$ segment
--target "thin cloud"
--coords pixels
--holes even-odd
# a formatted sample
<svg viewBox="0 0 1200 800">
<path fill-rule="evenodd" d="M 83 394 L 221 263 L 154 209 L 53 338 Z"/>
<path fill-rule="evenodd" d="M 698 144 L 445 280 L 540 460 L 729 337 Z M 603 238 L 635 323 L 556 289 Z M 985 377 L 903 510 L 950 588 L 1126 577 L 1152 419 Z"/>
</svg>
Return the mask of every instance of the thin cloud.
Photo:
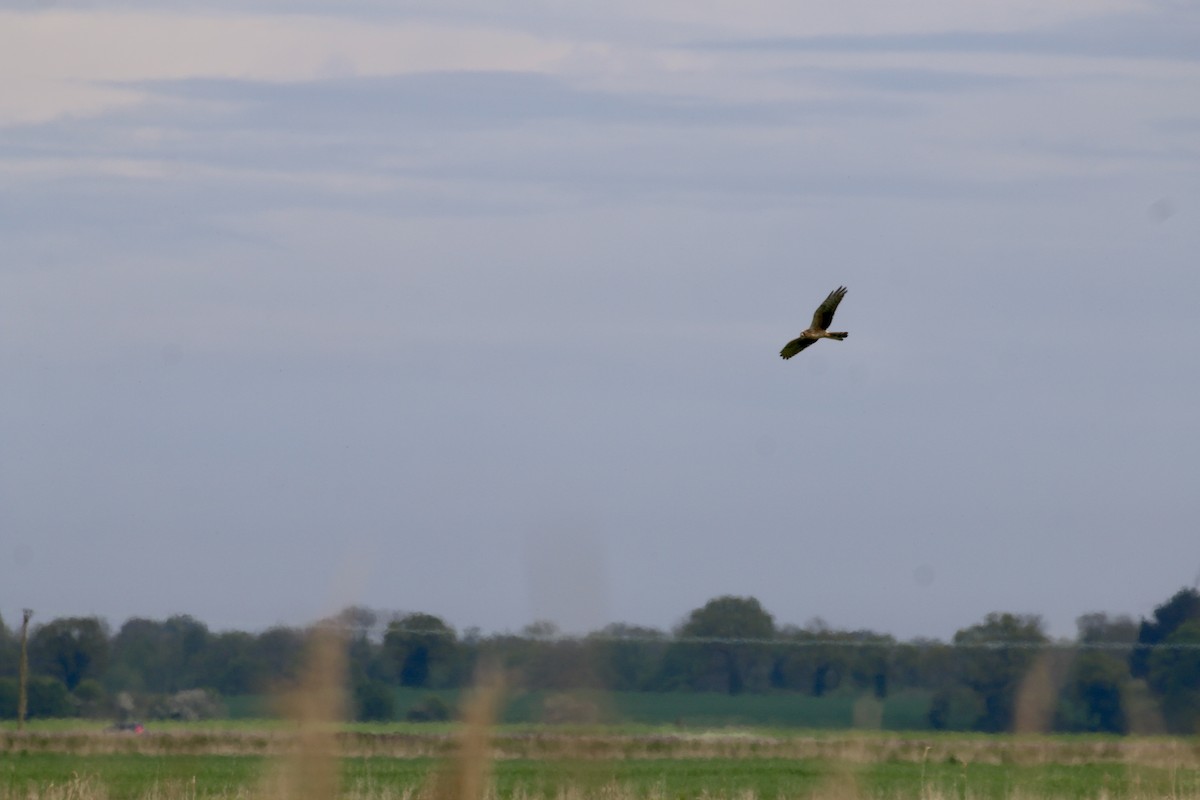
<svg viewBox="0 0 1200 800">
<path fill-rule="evenodd" d="M 1107 14 L 1058 26 L 1024 30 L 969 30 L 898 33 L 835 34 L 805 36 L 777 36 L 713 39 L 695 42 L 690 46 L 703 50 L 775 52 L 884 53 L 1051 55 L 1108 59 L 1129 58 L 1192 61 L 1200 60 L 1195 43 L 1200 36 L 1200 10 L 1176 5 L 1169 9 L 1132 14 Z"/>
<path fill-rule="evenodd" d="M 1181 51 L 1198 15 L 1187 4 L 1012 0 L 701 5 L 666 0 L 585 2 L 549 11 L 540 3 L 274 2 L 169 12 L 132 2 L 118 12 L 30 10 L 0 18 L 0 232 L 0 356 L 7 394 L 0 408 L 0 525 L 23 536 L 20 570 L 0 552 L 0 606 L 148 617 L 187 611 L 217 627 L 306 622 L 313 593 L 349 549 L 385 566 L 361 590 L 364 604 L 429 610 L 459 627 L 516 628 L 531 621 L 520 544 L 540 519 L 584 519 L 604 542 L 613 618 L 664 627 L 715 593 L 753 594 L 785 616 L 908 635 L 945 635 L 1015 601 L 1044 612 L 1057 633 L 1092 606 L 1140 612 L 1195 571 L 1167 575 L 1157 554 L 1194 547 L 1197 379 L 1200 346 L 1194 55 Z M 812 300 L 840 284 L 851 288 L 839 315 L 851 337 L 780 368 L 777 349 L 808 321 Z M 115 581 L 135 551 L 145 582 L 136 597 Z M 910 575 L 923 564 L 937 571 L 937 583 L 912 592 Z M 1118 332 L 1132 312 L 1139 334 Z M 485 604 L 461 585 L 487 587 Z"/>
</svg>

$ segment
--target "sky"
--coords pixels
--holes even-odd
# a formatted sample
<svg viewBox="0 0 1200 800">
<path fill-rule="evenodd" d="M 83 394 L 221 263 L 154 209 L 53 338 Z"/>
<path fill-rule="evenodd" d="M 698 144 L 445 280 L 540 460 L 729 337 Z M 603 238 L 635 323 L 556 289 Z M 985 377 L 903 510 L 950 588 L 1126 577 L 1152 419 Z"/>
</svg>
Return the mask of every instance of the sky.
<svg viewBox="0 0 1200 800">
<path fill-rule="evenodd" d="M 0 13 L 0 614 L 11 627 L 25 606 L 41 618 L 98 614 L 117 627 L 127 618 L 190 614 L 219 630 L 302 624 L 348 604 L 437 614 L 459 630 L 516 631 L 539 619 L 579 634 L 615 621 L 669 629 L 711 597 L 756 596 L 777 621 L 943 639 L 995 611 L 1041 614 L 1052 636 L 1073 636 L 1078 615 L 1097 611 L 1142 616 L 1200 577 L 1200 268 L 1200 6 L 1183 0 L 917 0 L 545 2 L 322 0 L 157 3 L 8 0 Z M 850 333 L 782 362 L 778 349 L 808 325 L 815 306 L 839 284 L 849 288 L 832 328 Z"/>
</svg>

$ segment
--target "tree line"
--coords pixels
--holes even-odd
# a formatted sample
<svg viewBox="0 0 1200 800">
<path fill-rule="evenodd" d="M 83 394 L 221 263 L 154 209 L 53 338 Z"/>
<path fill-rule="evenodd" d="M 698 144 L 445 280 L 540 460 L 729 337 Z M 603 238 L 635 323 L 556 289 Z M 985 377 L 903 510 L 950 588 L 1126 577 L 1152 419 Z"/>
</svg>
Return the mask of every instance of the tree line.
<svg viewBox="0 0 1200 800">
<path fill-rule="evenodd" d="M 616 623 L 582 637 L 565 637 L 549 622 L 535 622 L 518 633 L 459 632 L 437 616 L 425 613 L 382 613 L 355 606 L 322 623 L 338 625 L 347 647 L 348 685 L 357 719 L 391 719 L 395 714 L 394 696 L 398 687 L 451 691 L 470 686 L 482 664 L 504 669 L 516 690 L 567 692 L 583 689 L 634 692 L 800 693 L 817 697 L 846 694 L 884 699 L 898 691 L 921 692 L 928 697 L 928 726 L 941 729 L 1005 731 L 1020 725 L 1022 687 L 1036 679 L 1052 689 L 1056 700 L 1041 712 L 1040 729 L 1125 733 L 1139 716 L 1151 712 L 1167 732 L 1200 732 L 1200 591 L 1181 589 L 1143 620 L 1097 613 L 1081 616 L 1073 642 L 1051 642 L 1038 616 L 998 612 L 956 632 L 952 640 L 899 641 L 884 633 L 832 629 L 818 621 L 802 627 L 780 624 L 752 597 L 721 596 L 690 612 L 673 631 Z M 118 712 L 168 716 L 211 712 L 215 699 L 268 693 L 298 678 L 311 630 L 277 626 L 261 632 L 213 631 L 192 616 L 178 615 L 162 620 L 130 618 L 115 633 L 98 617 L 64 617 L 33 625 L 29 637 L 29 716 L 110 716 Z M 0 619 L 0 717 L 15 718 L 17 705 L 18 635 Z M 449 714 L 447 705 L 435 699 L 409 716 L 436 720 Z"/>
</svg>

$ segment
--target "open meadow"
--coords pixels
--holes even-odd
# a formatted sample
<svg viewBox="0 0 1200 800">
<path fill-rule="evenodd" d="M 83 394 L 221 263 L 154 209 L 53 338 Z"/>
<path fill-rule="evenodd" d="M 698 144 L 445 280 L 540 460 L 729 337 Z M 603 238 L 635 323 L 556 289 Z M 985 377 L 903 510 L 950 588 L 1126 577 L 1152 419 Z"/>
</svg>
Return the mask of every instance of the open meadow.
<svg viewBox="0 0 1200 800">
<path fill-rule="evenodd" d="M 471 685 L 439 699 L 450 722 L 351 722 L 346 628 L 328 623 L 310 629 L 300 674 L 255 703 L 274 718 L 246 718 L 250 705 L 202 722 L 150 722 L 147 729 L 134 731 L 80 719 L 35 719 L 20 731 L 11 723 L 0 724 L 0 800 L 581 800 L 776 800 L 783 797 L 816 800 L 1151 800 L 1200 800 L 1200 738 L 1192 736 L 1045 733 L 1057 704 L 1051 659 L 1037 659 L 1012 694 L 1012 728 L 1026 733 L 994 734 L 904 729 L 928 718 L 929 696 L 899 691 L 882 700 L 871 694 L 833 694 L 817 698 L 783 694 L 536 692 L 522 685 L 520 672 L 493 664 L 480 665 Z M 405 704 L 429 704 L 430 696 L 412 692 L 401 698 Z"/>
<path fill-rule="evenodd" d="M 341 725 L 322 731 L 316 752 L 294 724 L 246 722 L 204 725 L 165 724 L 141 735 L 39 723 L 20 734 L 8 728 L 0 736 L 0 800 L 192 800 L 196 798 L 313 797 L 310 784 L 288 789 L 279 782 L 282 773 L 328 764 L 334 796 L 357 799 L 470 797 L 458 779 L 467 772 L 477 775 L 482 796 L 502 798 L 739 798 L 925 798 L 1057 800 L 1061 798 L 1200 798 L 1200 741 L 1166 738 L 804 732 L 763 729 L 715 729 L 501 726 L 488 731 L 482 746 L 471 751 L 469 725 Z"/>
</svg>

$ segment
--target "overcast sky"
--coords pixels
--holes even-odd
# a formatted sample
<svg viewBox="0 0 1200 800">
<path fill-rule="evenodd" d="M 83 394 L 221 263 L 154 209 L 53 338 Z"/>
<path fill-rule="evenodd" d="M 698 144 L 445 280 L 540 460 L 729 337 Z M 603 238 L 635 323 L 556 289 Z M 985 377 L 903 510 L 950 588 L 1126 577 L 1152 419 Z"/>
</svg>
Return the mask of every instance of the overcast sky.
<svg viewBox="0 0 1200 800">
<path fill-rule="evenodd" d="M 1200 574 L 1200 6 L 1186 0 L 954 0 L 707 3 L 657 0 L 576 3 L 346 0 L 114 3 L 9 0 L 0 15 L 0 613 L 11 626 L 25 606 L 41 618 L 98 613 L 117 626 L 128 617 L 191 613 L 217 630 L 303 623 L 346 603 L 438 614 L 455 626 L 503 632 L 545 618 L 578 633 L 615 620 L 667 628 L 713 596 L 755 595 L 778 621 L 944 638 L 995 610 L 1043 614 L 1053 635 L 1072 636 L 1076 617 L 1091 610 L 1144 615 Z M 851 333 L 782 362 L 777 353 L 837 285 L 850 287 L 833 327 Z"/>
</svg>

